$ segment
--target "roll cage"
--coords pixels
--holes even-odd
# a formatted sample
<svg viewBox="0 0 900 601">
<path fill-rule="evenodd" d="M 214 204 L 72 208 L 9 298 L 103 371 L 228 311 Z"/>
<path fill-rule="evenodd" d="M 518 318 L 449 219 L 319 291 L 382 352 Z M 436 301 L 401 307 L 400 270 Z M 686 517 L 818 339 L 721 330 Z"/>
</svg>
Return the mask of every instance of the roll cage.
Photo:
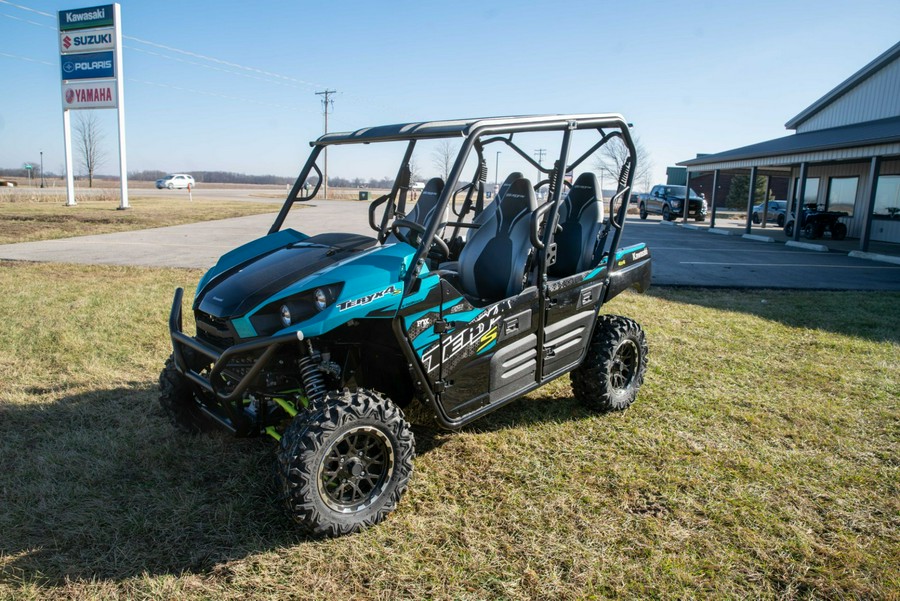
<svg viewBox="0 0 900 601">
<path fill-rule="evenodd" d="M 407 142 L 407 146 L 391 191 L 371 202 L 369 209 L 369 224 L 377 233 L 377 239 L 381 244 L 389 237 L 392 221 L 406 217 L 406 204 L 410 189 L 410 162 L 417 143 L 423 140 L 447 139 L 460 140 L 461 145 L 438 202 L 437 215 L 444 215 L 449 207 L 458 220 L 445 222 L 435 218 L 425 225 L 413 262 L 404 279 L 404 295 L 411 291 L 410 282 L 420 273 L 432 244 L 439 231 L 447 227 L 453 227 L 451 240 L 473 225 L 463 220 L 467 213 L 477 216 L 484 207 L 487 172 L 485 149 L 492 144 L 501 144 L 515 153 L 546 178 L 534 184 L 535 190 L 548 185 L 548 199 L 540 208 L 533 227 L 533 243 L 538 250 L 535 267 L 543 286 L 554 248 L 551 240 L 556 227 L 564 189 L 568 184 L 566 177 L 613 139 L 620 139 L 628 151 L 616 182 L 616 191 L 609 202 L 609 216 L 602 236 L 613 233 L 607 253 L 614 256 L 619 244 L 635 173 L 636 153 L 628 124 L 621 115 L 611 113 L 504 117 L 410 123 L 365 128 L 350 132 L 329 133 L 310 143 L 313 149 L 268 233 L 278 233 L 295 202 L 307 202 L 318 196 L 324 178 L 317 161 L 328 146 L 389 142 Z M 515 143 L 515 135 L 530 132 L 563 132 L 561 147 L 550 165 L 543 166 Z M 577 157 L 571 158 L 571 138 L 574 130 L 596 130 L 599 140 Z M 462 180 L 468 157 L 474 151 L 477 158 L 475 171 L 469 181 Z M 314 172 L 319 178 L 310 192 L 304 193 L 305 184 Z M 610 276 L 617 266 L 611 260 L 608 267 Z M 383 212 L 378 220 L 376 210 L 383 206 Z"/>
</svg>

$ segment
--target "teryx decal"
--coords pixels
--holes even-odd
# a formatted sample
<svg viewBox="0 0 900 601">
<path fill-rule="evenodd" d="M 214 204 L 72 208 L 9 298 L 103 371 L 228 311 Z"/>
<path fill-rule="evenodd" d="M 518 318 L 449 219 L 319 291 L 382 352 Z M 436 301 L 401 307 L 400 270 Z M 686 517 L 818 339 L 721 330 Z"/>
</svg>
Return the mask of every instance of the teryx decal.
<svg viewBox="0 0 900 601">
<path fill-rule="evenodd" d="M 383 290 L 355 299 L 342 302 L 338 304 L 338 310 L 342 312 L 349 309 L 366 305 L 389 295 L 396 295 L 401 293 L 402 288 L 394 285 L 391 285 Z"/>
</svg>

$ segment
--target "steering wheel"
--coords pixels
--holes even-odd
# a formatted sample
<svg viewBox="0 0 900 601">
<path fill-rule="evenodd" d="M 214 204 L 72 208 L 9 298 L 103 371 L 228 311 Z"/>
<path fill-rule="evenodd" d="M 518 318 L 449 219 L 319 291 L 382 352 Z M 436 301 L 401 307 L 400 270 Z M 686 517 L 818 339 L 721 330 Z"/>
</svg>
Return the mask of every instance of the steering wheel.
<svg viewBox="0 0 900 601">
<path fill-rule="evenodd" d="M 392 233 L 401 241 L 414 247 L 418 244 L 413 242 L 399 229 L 404 227 L 416 232 L 420 238 L 425 235 L 425 228 L 418 223 L 410 220 L 402 219 L 397 219 L 392 223 L 391 228 Z M 449 259 L 450 255 L 450 249 L 444 240 L 437 235 L 433 241 L 432 246 L 437 248 L 428 250 L 436 250 L 440 252 L 444 258 Z"/>
</svg>

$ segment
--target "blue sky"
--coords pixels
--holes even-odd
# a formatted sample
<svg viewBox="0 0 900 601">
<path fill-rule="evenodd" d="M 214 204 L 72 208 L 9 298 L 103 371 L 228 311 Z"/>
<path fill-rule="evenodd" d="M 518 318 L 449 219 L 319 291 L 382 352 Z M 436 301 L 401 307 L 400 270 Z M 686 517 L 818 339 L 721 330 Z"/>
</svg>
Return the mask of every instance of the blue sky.
<svg viewBox="0 0 900 601">
<path fill-rule="evenodd" d="M 328 129 L 338 131 L 385 123 L 447 118 L 544 113 L 619 112 L 632 122 L 654 165 L 654 180 L 664 179 L 665 167 L 703 152 L 715 152 L 785 135 L 784 123 L 896 42 L 900 36 L 900 2 L 768 1 L 751 2 L 483 2 L 311 2 L 122 0 L 128 168 L 175 171 L 216 170 L 295 176 L 309 150 L 307 142 L 323 132 L 322 106 L 316 90 L 337 89 Z M 44 0 L 0 0 L 0 167 L 16 167 L 43 154 L 45 170 L 60 172 L 64 162 L 56 11 L 103 3 Z M 115 111 L 99 111 L 110 158 L 100 171 L 117 173 Z M 391 174 L 393 167 L 344 163 L 330 167 L 330 176 L 373 177 Z"/>
</svg>

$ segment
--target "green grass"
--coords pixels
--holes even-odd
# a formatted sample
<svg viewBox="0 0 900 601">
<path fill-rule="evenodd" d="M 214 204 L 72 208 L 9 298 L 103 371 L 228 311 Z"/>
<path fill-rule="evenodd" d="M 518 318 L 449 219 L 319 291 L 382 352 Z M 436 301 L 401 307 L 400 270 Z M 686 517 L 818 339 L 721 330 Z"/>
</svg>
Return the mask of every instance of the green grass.
<svg viewBox="0 0 900 601">
<path fill-rule="evenodd" d="M 650 369 L 637 401 L 626 413 L 594 415 L 574 401 L 565 378 L 455 434 L 416 426 L 418 456 L 410 488 L 396 512 L 375 529 L 335 540 L 308 540 L 296 534 L 271 501 L 267 486 L 272 445 L 262 440 L 235 440 L 223 435 L 178 436 L 156 405 L 156 376 L 169 351 L 166 322 L 173 287 L 194 285 L 197 271 L 0 263 L 0 374 L 0 598 L 152 599 L 339 598 L 555 599 L 566 598 L 896 598 L 900 585 L 900 405 L 900 294 L 669 290 L 622 295 L 607 308 L 643 323 L 651 349 Z"/>
<path fill-rule="evenodd" d="M 141 197 L 138 192 L 130 200 L 128 210 L 119 210 L 118 191 L 94 190 L 90 200 L 79 200 L 75 207 L 65 207 L 64 191 L 41 196 L 22 190 L 11 192 L 0 192 L 0 244 L 4 244 L 137 230 L 219 219 L 266 213 L 277 213 L 279 204 L 270 203 L 201 199 L 190 202 L 185 198 L 153 198 Z"/>
</svg>

